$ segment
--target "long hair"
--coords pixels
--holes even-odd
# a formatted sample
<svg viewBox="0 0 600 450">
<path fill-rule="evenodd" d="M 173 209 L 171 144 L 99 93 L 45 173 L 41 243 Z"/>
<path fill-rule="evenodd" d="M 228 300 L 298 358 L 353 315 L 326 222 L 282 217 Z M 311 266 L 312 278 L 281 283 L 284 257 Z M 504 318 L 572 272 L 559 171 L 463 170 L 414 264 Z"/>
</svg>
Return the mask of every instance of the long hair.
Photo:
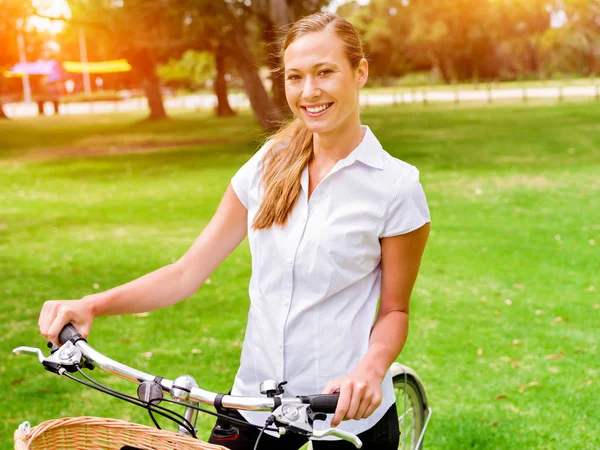
<svg viewBox="0 0 600 450">
<path fill-rule="evenodd" d="M 296 118 L 289 123 L 283 126 L 272 136 L 268 139 L 269 147 L 262 161 L 262 177 L 261 182 L 264 193 L 263 198 L 252 225 L 254 229 L 265 229 L 275 225 L 284 226 L 299 196 L 301 188 L 300 182 L 302 172 L 313 156 L 313 135 L 300 119 Z M 283 55 L 288 46 L 305 34 L 329 30 L 344 43 L 345 52 L 352 68 L 357 69 L 360 62 L 364 57 L 364 50 L 358 33 L 351 23 L 335 14 L 324 12 L 319 12 L 303 18 L 293 24 L 284 37 L 281 47 L 280 61 L 283 61 Z"/>
</svg>

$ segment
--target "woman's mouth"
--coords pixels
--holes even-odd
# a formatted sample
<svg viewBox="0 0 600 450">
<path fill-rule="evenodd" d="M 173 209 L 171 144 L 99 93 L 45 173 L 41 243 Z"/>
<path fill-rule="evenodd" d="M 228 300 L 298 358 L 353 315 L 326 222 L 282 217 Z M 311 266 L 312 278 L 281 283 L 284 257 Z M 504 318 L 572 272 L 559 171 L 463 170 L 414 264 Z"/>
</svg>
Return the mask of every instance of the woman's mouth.
<svg viewBox="0 0 600 450">
<path fill-rule="evenodd" d="M 332 103 L 328 103 L 316 106 L 301 106 L 301 108 L 305 111 L 308 116 L 313 117 L 318 117 L 324 114 L 333 104 L 333 101 Z"/>
</svg>

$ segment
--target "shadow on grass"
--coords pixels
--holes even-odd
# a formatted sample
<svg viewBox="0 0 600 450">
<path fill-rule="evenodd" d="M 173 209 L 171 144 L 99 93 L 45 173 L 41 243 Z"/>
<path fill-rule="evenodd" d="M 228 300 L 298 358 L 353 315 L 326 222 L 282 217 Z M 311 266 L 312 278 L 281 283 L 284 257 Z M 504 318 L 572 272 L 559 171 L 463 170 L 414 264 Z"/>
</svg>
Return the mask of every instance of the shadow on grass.
<svg viewBox="0 0 600 450">
<path fill-rule="evenodd" d="M 105 181 L 125 176 L 145 179 L 149 177 L 178 175 L 193 171 L 207 171 L 218 169 L 233 171 L 232 175 L 258 148 L 253 141 L 245 141 L 230 145 L 206 145 L 172 149 L 166 146 L 160 150 L 141 153 L 130 153 L 74 157 L 67 159 L 58 159 L 28 164 L 28 170 L 35 174 L 46 177 L 55 178 L 81 179 L 88 181 Z"/>
</svg>

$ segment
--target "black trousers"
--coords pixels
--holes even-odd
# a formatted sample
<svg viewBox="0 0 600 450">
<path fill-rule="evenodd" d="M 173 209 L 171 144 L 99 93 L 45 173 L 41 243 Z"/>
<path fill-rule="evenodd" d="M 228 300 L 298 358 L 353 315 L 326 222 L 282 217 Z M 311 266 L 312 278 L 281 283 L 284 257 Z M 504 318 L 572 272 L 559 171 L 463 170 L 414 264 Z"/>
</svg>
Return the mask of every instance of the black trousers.
<svg viewBox="0 0 600 450">
<path fill-rule="evenodd" d="M 400 436 L 397 411 L 394 403 L 375 426 L 357 435 L 363 443 L 362 450 L 398 450 Z M 256 427 L 232 424 L 239 430 L 238 434 L 226 439 L 214 438 L 214 428 L 208 443 L 220 445 L 232 450 L 253 450 L 260 431 Z M 306 438 L 292 433 L 286 434 L 278 438 L 264 433 L 259 444 L 258 450 L 298 450 L 307 442 Z M 351 450 L 356 448 L 351 442 L 337 440 L 335 441 L 312 441 L 314 450 Z M 228 410 L 226 414 L 234 418 L 247 422 L 237 410 Z M 227 424 L 227 420 L 219 418 L 214 426 Z"/>
</svg>

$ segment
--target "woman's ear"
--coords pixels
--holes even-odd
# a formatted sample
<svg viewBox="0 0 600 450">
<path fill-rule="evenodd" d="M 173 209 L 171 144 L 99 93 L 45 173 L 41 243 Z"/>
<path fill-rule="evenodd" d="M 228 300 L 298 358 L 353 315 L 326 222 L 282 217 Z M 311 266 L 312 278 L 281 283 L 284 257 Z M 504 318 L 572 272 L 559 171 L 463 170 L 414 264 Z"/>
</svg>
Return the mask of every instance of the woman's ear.
<svg viewBox="0 0 600 450">
<path fill-rule="evenodd" d="M 366 83 L 368 79 L 368 71 L 369 73 L 368 63 L 366 59 L 364 58 L 363 57 L 359 63 L 357 70 L 357 80 L 359 89 L 363 87 Z"/>
</svg>

